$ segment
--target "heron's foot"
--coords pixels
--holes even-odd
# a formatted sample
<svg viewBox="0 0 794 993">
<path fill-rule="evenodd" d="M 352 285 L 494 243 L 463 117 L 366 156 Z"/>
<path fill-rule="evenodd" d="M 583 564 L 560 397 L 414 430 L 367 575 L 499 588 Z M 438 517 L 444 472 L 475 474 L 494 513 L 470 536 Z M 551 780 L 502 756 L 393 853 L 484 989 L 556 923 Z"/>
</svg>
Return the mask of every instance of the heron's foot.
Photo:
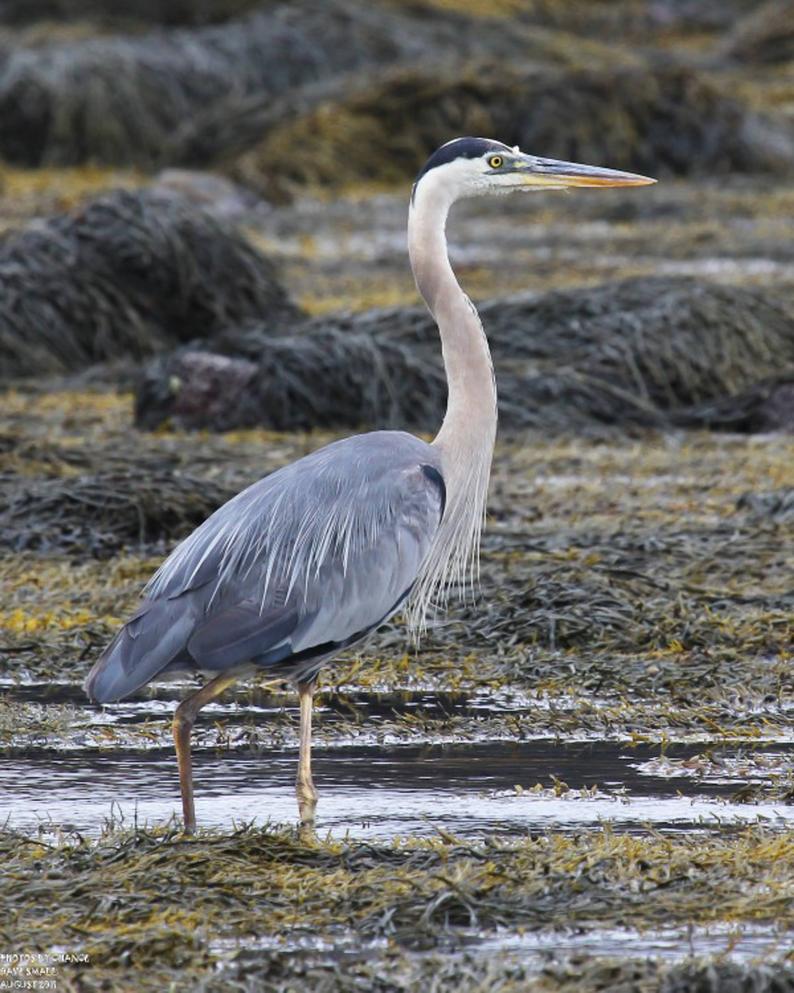
<svg viewBox="0 0 794 993">
<path fill-rule="evenodd" d="M 311 826 L 314 824 L 318 795 L 313 783 L 310 779 L 309 781 L 299 781 L 296 785 L 296 793 L 301 826 Z"/>
<path fill-rule="evenodd" d="M 309 847 L 313 847 L 319 844 L 319 840 L 314 822 L 309 823 L 305 822 L 299 822 L 296 833 L 299 841 L 303 844 Z"/>
</svg>

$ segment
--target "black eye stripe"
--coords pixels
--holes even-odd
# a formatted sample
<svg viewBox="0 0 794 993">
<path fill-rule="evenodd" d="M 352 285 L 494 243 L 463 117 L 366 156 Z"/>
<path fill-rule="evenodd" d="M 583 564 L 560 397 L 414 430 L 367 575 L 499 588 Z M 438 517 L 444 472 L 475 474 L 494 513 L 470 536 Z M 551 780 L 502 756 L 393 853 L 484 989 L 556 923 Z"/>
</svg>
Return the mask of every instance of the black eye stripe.
<svg viewBox="0 0 794 993">
<path fill-rule="evenodd" d="M 488 139 L 467 137 L 453 140 L 440 148 L 431 156 L 417 176 L 417 182 L 432 168 L 449 163 L 459 158 L 480 158 L 489 152 L 493 153 L 511 150 L 503 143 Z"/>
</svg>

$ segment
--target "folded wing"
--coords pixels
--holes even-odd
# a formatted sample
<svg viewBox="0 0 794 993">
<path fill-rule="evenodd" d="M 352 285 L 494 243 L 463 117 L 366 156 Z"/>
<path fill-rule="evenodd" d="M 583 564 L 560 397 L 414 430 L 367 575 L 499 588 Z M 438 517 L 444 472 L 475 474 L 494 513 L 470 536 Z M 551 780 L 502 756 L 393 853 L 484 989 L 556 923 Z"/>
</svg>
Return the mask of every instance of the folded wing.
<svg viewBox="0 0 794 993">
<path fill-rule="evenodd" d="M 141 608 L 119 633 L 91 671 L 85 686 L 91 698 L 104 703 L 127 696 L 164 671 L 183 668 L 222 673 L 252 662 L 266 668 L 276 667 L 299 678 L 326 658 L 367 634 L 396 610 L 410 590 L 430 549 L 444 510 L 444 484 L 433 448 L 403 432 L 376 432 L 333 443 L 253 484 L 218 510 L 171 554 L 147 587 Z"/>
</svg>

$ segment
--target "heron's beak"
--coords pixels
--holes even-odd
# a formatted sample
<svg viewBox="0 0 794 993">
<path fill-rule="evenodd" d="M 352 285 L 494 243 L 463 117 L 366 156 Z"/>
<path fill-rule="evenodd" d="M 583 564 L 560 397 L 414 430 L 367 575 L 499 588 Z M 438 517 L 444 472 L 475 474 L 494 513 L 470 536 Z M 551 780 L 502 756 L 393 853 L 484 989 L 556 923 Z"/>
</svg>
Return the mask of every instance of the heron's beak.
<svg viewBox="0 0 794 993">
<path fill-rule="evenodd" d="M 513 171 L 520 173 L 526 186 L 561 189 L 573 187 L 622 187 L 647 185 L 655 183 L 655 179 L 637 174 L 570 162 L 535 157 L 527 155 L 516 159 L 512 164 Z"/>
</svg>

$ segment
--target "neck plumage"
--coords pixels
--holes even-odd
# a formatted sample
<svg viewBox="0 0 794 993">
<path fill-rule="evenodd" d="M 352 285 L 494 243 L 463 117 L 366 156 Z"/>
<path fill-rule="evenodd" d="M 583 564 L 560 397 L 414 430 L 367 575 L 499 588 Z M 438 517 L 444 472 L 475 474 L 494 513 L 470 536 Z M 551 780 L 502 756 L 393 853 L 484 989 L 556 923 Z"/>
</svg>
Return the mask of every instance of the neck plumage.
<svg viewBox="0 0 794 993">
<path fill-rule="evenodd" d="M 445 601 L 451 587 L 467 588 L 477 580 L 479 561 L 479 551 L 497 423 L 496 390 L 489 348 L 477 311 L 458 284 L 448 259 L 445 226 L 451 204 L 443 188 L 427 175 L 415 189 L 409 214 L 408 233 L 409 254 L 418 288 L 438 325 L 448 386 L 448 403 L 443 423 L 433 443 L 439 454 L 447 495 L 444 516 L 413 593 L 408 613 L 410 626 L 417 632 L 424 627 L 427 610 L 435 603 Z"/>
</svg>

